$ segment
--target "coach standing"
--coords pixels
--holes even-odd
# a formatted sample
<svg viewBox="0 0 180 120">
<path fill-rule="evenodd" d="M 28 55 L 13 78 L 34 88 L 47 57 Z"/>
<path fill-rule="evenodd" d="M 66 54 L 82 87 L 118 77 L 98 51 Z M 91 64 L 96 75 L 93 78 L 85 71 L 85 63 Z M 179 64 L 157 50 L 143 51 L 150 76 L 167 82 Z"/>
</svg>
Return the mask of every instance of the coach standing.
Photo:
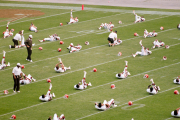
<svg viewBox="0 0 180 120">
<path fill-rule="evenodd" d="M 26 60 L 32 62 L 34 61 L 31 60 L 32 48 L 32 40 L 33 36 L 31 35 L 29 35 L 29 37 L 25 42 L 26 47 L 27 49 L 28 55 Z"/>
<path fill-rule="evenodd" d="M 17 63 L 17 66 L 13 68 L 12 75 L 13 73 L 14 85 L 13 92 L 20 92 L 19 89 L 20 91 L 20 87 L 19 83 L 21 76 L 22 78 L 22 73 L 20 65 L 21 67 L 21 64 L 19 63 Z"/>
<path fill-rule="evenodd" d="M 107 40 L 109 41 L 109 47 L 112 46 L 114 46 L 114 41 L 117 40 L 117 31 L 112 32 L 114 31 L 112 31 L 109 35 Z"/>
<path fill-rule="evenodd" d="M 21 37 L 22 31 L 19 31 L 19 33 L 16 33 L 16 34 L 12 40 L 14 43 L 14 47 L 13 45 L 9 45 L 10 50 L 11 48 L 15 48 L 18 44 L 18 40 L 20 45 L 21 45 Z"/>
</svg>

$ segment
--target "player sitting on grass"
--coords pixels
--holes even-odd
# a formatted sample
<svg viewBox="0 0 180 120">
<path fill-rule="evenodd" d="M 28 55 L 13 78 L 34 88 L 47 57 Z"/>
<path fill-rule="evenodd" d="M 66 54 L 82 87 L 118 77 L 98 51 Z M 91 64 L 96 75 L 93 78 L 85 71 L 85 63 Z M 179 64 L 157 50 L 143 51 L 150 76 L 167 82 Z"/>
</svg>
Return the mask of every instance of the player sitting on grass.
<svg viewBox="0 0 180 120">
<path fill-rule="evenodd" d="M 82 80 L 76 85 L 74 85 L 74 88 L 79 90 L 83 90 L 84 89 L 88 87 L 86 86 L 92 86 L 90 82 L 89 83 L 88 85 L 85 80 L 87 72 L 85 70 L 84 72 L 84 76 Z"/>
<path fill-rule="evenodd" d="M 144 38 L 149 37 L 155 37 L 159 34 L 155 32 L 156 31 L 150 32 L 148 32 L 145 28 L 144 33 Z"/>
<path fill-rule="evenodd" d="M 172 81 L 176 84 L 180 84 L 180 80 L 178 75 L 178 77 Z"/>
<path fill-rule="evenodd" d="M 125 78 L 129 75 L 131 74 L 127 71 L 128 63 L 128 61 L 125 61 L 126 65 L 123 72 L 121 73 L 116 74 L 116 77 L 119 78 Z"/>
<path fill-rule="evenodd" d="M 145 48 L 142 44 L 142 40 L 140 40 L 139 44 L 140 44 L 142 49 L 141 50 L 141 51 L 142 52 L 138 51 L 134 54 L 132 54 L 133 57 L 137 57 L 135 56 L 138 55 L 144 56 L 152 54 L 152 52 L 148 49 L 150 48 Z"/>
<path fill-rule="evenodd" d="M 159 42 L 157 38 L 153 43 L 153 47 L 151 48 L 157 48 L 161 47 L 165 45 L 165 43 L 161 41 L 160 40 Z"/>
<path fill-rule="evenodd" d="M 171 112 L 171 115 L 174 117 L 180 117 L 180 107 L 175 110 Z"/>
<path fill-rule="evenodd" d="M 74 46 L 72 42 L 67 48 L 69 51 L 69 53 L 75 52 L 81 50 L 82 46 L 78 44 L 77 46 Z"/>
<path fill-rule="evenodd" d="M 23 85 L 31 83 L 32 81 L 36 81 L 36 79 L 34 79 L 29 73 L 27 77 L 24 73 L 22 73 L 24 78 L 21 78 L 20 80 L 20 84 L 24 84 Z"/>
<path fill-rule="evenodd" d="M 114 26 L 115 25 L 111 23 L 113 22 L 109 22 L 109 24 L 105 23 L 102 23 L 98 29 L 101 30 L 102 27 L 105 29 L 111 30 Z"/>
<path fill-rule="evenodd" d="M 52 34 L 54 35 L 49 35 L 49 38 L 44 38 L 43 40 L 39 40 L 39 42 L 52 41 L 60 40 L 60 37 L 56 34 Z"/>
<path fill-rule="evenodd" d="M 5 67 L 10 66 L 10 65 L 9 61 L 7 65 L 5 63 L 5 56 L 6 52 L 4 50 L 3 52 L 3 56 L 0 66 L 0 70 L 4 69 Z"/>
<path fill-rule="evenodd" d="M 61 116 L 59 118 L 55 112 L 53 119 L 54 120 L 65 120 L 65 118 L 64 114 L 61 114 Z"/>
<path fill-rule="evenodd" d="M 55 96 L 54 92 L 52 95 L 50 92 L 52 88 L 52 84 L 50 82 L 50 86 L 48 91 L 46 95 L 43 94 L 43 95 L 39 97 L 40 100 L 44 102 L 47 102 L 52 100 L 52 97 L 56 97 Z"/>
<path fill-rule="evenodd" d="M 58 58 L 60 62 L 56 64 L 56 65 L 54 69 L 55 71 L 60 73 L 61 72 L 65 72 L 66 70 L 70 70 L 71 69 L 69 65 L 69 67 L 65 67 L 61 60 L 61 58 Z M 58 66 L 61 65 L 61 67 Z"/>
<path fill-rule="evenodd" d="M 32 21 L 31 24 L 29 28 L 30 31 L 38 32 L 37 28 L 33 23 Z"/>
<path fill-rule="evenodd" d="M 145 21 L 145 18 L 143 16 L 141 17 L 136 14 L 134 10 L 133 9 L 134 16 L 135 14 L 135 19 L 134 23 L 141 22 Z"/>
<path fill-rule="evenodd" d="M 115 105 L 114 99 L 111 99 L 111 100 L 107 102 L 105 99 L 103 103 L 95 103 L 95 108 L 99 110 L 103 110 L 103 111 L 108 109 L 112 106 L 110 105 L 113 105 L 113 107 L 117 107 L 117 105 Z"/>
<path fill-rule="evenodd" d="M 153 95 L 158 93 L 158 92 L 160 89 L 160 87 L 155 85 L 154 81 L 152 80 L 154 79 L 149 80 L 153 83 L 152 84 L 148 86 L 147 91 L 149 94 L 153 94 Z"/>
<path fill-rule="evenodd" d="M 8 26 L 10 22 L 7 23 L 6 31 L 3 32 L 3 36 L 4 34 L 3 38 L 6 38 L 10 36 L 13 36 L 14 29 L 9 30 L 8 27 Z"/>
<path fill-rule="evenodd" d="M 78 17 L 73 18 L 73 17 L 72 13 L 73 9 L 71 9 L 70 22 L 67 22 L 67 24 L 77 23 L 79 21 Z"/>
</svg>

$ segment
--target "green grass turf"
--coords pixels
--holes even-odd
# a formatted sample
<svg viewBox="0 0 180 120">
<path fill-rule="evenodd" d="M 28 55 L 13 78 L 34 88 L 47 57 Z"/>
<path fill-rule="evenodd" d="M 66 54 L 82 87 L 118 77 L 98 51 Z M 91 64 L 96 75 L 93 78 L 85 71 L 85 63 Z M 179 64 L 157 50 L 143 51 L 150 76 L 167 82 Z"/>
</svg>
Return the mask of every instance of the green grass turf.
<svg viewBox="0 0 180 120">
<path fill-rule="evenodd" d="M 30 33 L 33 35 L 33 42 L 37 44 L 33 48 L 32 59 L 34 63 L 29 63 L 26 59 L 27 53 L 26 48 L 14 49 L 9 49 L 8 45 L 13 44 L 12 37 L 4 39 L 0 39 L 0 51 L 6 50 L 6 62 L 10 62 L 11 66 L 0 71 L 1 80 L 0 97 L 0 120 L 9 119 L 12 114 L 16 115 L 18 120 L 37 120 L 46 119 L 56 113 L 59 115 L 63 113 L 67 120 L 80 119 L 94 120 L 101 119 L 129 120 L 133 118 L 136 120 L 163 120 L 171 117 L 170 112 L 179 107 L 178 96 L 173 94 L 174 89 L 180 90 L 179 86 L 173 83 L 173 79 L 179 75 L 180 59 L 179 54 L 180 49 L 179 47 L 180 31 L 175 28 L 179 21 L 179 16 L 142 14 L 146 18 L 145 22 L 134 24 L 134 16 L 132 13 L 95 11 L 87 10 L 73 12 L 73 16 L 78 16 L 80 22 L 70 25 L 66 25 L 66 21 L 69 21 L 70 10 L 64 9 L 52 9 L 16 7 L 0 7 L 0 9 L 26 9 L 41 10 L 45 15 L 31 18 L 26 18 L 10 23 L 9 28 L 15 28 L 14 34 L 23 29 L 25 30 L 24 35 L 26 39 Z M 31 74 L 37 81 L 29 85 L 21 86 L 21 93 L 13 94 L 12 89 L 13 86 L 12 71 L 17 62 L 25 65 L 24 74 Z M 114 22 L 115 27 L 113 30 L 118 30 L 118 38 L 121 38 L 123 42 L 121 45 L 109 48 L 107 40 L 109 33 L 105 29 L 99 30 L 97 29 L 101 23 L 107 23 L 110 21 Z M 152 42 L 156 39 L 164 41 L 166 45 L 170 45 L 170 49 L 158 48 L 152 50 L 152 55 L 148 56 L 138 56 L 134 59 L 131 54 L 141 50 L 139 42 L 142 38 L 144 47 L 152 48 Z M 103 112 L 100 112 L 94 108 L 94 102 L 103 102 L 103 100 L 109 100 L 113 98 L 118 106 L 117 108 L 113 108 Z M 87 5 L 87 7 L 106 9 L 136 10 L 176 12 L 180 12 L 177 10 L 169 10 L 121 7 L 97 6 Z M 82 91 L 74 90 L 73 86 L 79 82 L 83 77 L 83 70 L 87 71 L 87 76 L 86 81 L 91 82 L 93 86 Z M 45 94 L 50 86 L 46 81 L 49 77 L 52 81 L 52 91 L 56 96 L 51 102 L 42 102 L 38 99 L 40 95 Z M 161 90 L 157 95 L 151 96 L 145 91 L 150 82 L 150 78 L 154 79 L 156 85 L 160 86 Z M 39 43 L 38 40 L 47 37 L 53 33 L 57 33 L 65 43 L 60 46 L 59 41 Z M 64 73 L 55 73 L 54 67 L 60 57 L 66 67 L 71 66 L 72 70 L 68 70 Z M 125 66 L 124 60 L 128 60 L 128 71 L 132 74 L 125 79 L 116 79 L 115 73 L 122 72 Z M 83 46 L 80 52 L 69 54 L 67 48 L 70 43 L 79 44 Z M 146 28 L 149 32 L 155 30 L 159 35 L 155 38 L 143 38 L 143 32 Z M 37 26 L 39 31 L 38 33 L 28 31 L 29 26 L 32 21 Z M 67 4 L 39 3 L 38 4 L 48 5 L 82 7 L 79 5 Z M 6 22 L 0 22 L 0 31 L 3 32 L 6 26 Z M 25 2 L 13 2 L 1 1 L 1 3 L 9 3 L 28 4 Z M 110 89 L 110 84 L 115 84 L 117 89 Z M 3 90 L 9 90 L 9 95 L 3 95 Z M 143 77 L 145 73 L 149 74 L 149 79 L 144 79 Z M 91 45 L 85 46 L 84 41 L 89 41 Z M 127 105 L 128 101 L 134 101 L 132 106 Z M 140 36 L 135 38 L 133 35 L 136 31 Z M 163 62 L 162 57 L 167 55 L 167 60 Z M 66 94 L 70 95 L 68 99 L 62 98 Z M 92 68 L 97 68 L 97 73 L 92 72 Z M 164 31 L 159 30 L 160 26 L 164 26 Z M 57 52 L 57 48 L 62 48 L 62 52 Z M 117 56 L 118 52 L 122 52 L 122 56 Z M 120 19 L 124 24 L 117 24 Z M 59 26 L 60 21 L 65 25 Z M 43 47 L 42 51 L 38 50 L 39 47 Z"/>
</svg>

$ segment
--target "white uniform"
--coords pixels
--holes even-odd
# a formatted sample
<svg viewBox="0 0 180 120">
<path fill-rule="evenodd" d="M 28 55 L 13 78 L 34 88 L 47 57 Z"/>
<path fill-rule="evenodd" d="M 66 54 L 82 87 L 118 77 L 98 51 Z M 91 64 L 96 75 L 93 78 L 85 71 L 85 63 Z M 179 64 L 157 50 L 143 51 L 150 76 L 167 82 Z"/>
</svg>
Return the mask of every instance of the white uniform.
<svg viewBox="0 0 180 120">
<path fill-rule="evenodd" d="M 180 30 L 180 24 L 178 24 L 177 28 Z"/>
<path fill-rule="evenodd" d="M 4 67 L 10 66 L 10 65 L 9 61 L 7 65 L 5 63 L 4 65 L 5 57 L 6 52 L 4 50 L 3 52 L 3 56 L 0 66 L 0 70 L 6 68 Z"/>
<path fill-rule="evenodd" d="M 154 46 L 152 48 L 164 46 L 166 44 L 164 42 L 160 42 L 157 40 L 156 39 L 153 43 Z"/>
<path fill-rule="evenodd" d="M 129 75 L 131 74 L 127 71 L 127 67 L 125 67 L 123 72 L 119 74 L 121 74 L 121 76 L 118 76 L 118 74 L 116 74 L 116 77 L 121 79 L 125 78 Z"/>
<path fill-rule="evenodd" d="M 47 102 L 51 100 L 53 96 L 54 98 L 55 96 L 53 92 L 53 95 L 50 93 L 52 86 L 51 82 L 50 85 L 50 86 L 48 91 L 44 98 L 41 96 L 38 98 L 42 101 Z"/>
<path fill-rule="evenodd" d="M 145 28 L 144 34 L 144 38 L 149 37 L 154 37 L 158 35 L 158 33 L 154 32 L 148 32 Z"/>
<path fill-rule="evenodd" d="M 103 110 L 103 111 L 110 108 L 110 107 L 113 103 L 115 108 L 116 105 L 114 103 L 114 99 L 111 99 L 111 100 L 107 102 L 105 99 L 103 103 L 104 105 L 100 107 L 99 108 L 97 103 L 95 106 L 95 108 L 99 110 Z M 109 106 L 108 108 L 105 104 L 108 104 Z"/>
<path fill-rule="evenodd" d="M 79 88 L 77 88 L 77 85 L 74 85 L 74 88 L 77 89 L 82 90 L 86 88 L 87 88 L 87 82 L 86 84 L 85 79 L 82 79 L 81 83 L 83 84 L 79 85 Z"/>
<path fill-rule="evenodd" d="M 171 115 L 174 117 L 180 117 L 180 110 L 178 110 L 178 114 L 176 115 L 174 115 L 174 111 L 171 112 Z"/>
<path fill-rule="evenodd" d="M 122 40 L 115 40 L 114 43 L 114 45 L 120 45 L 122 42 Z"/>
<path fill-rule="evenodd" d="M 20 84 L 25 84 L 23 85 L 27 84 L 32 83 L 30 82 L 35 81 L 35 80 L 29 73 L 28 76 L 24 79 L 20 79 Z M 23 72 L 23 77 L 25 75 Z"/>
<path fill-rule="evenodd" d="M 117 33 L 113 32 L 111 32 L 108 37 L 114 39 L 112 40 L 117 40 Z"/>
<path fill-rule="evenodd" d="M 180 78 L 179 80 L 178 78 L 179 82 L 175 80 L 177 79 L 175 79 L 172 81 L 176 84 L 180 84 Z"/>
<path fill-rule="evenodd" d="M 54 70 L 57 72 L 62 73 L 60 72 L 65 72 L 67 68 L 68 67 L 64 67 L 64 69 L 60 68 L 58 70 L 55 66 Z"/>
<path fill-rule="evenodd" d="M 55 112 L 53 119 L 54 120 L 65 120 L 65 118 L 64 114 L 60 114 L 62 115 L 58 118 L 57 114 Z"/>
<path fill-rule="evenodd" d="M 29 29 L 31 31 L 37 32 L 37 27 L 32 24 L 31 25 Z"/>
<path fill-rule="evenodd" d="M 2 38 L 10 37 L 8 36 L 13 36 L 13 32 L 9 31 L 8 27 L 9 23 L 7 23 L 6 31 L 4 33 L 3 31 L 4 37 Z"/>
<path fill-rule="evenodd" d="M 136 11 L 133 11 L 133 12 L 135 16 L 135 23 L 145 21 L 145 18 L 143 18 L 139 16 L 134 12 Z"/>
<path fill-rule="evenodd" d="M 78 44 L 77 46 L 74 46 L 72 42 L 69 46 L 69 47 L 66 48 L 70 50 L 69 53 L 70 51 L 70 53 L 81 50 L 82 46 Z"/>
<path fill-rule="evenodd" d="M 154 87 L 152 91 L 150 91 L 150 88 L 148 88 L 147 91 L 149 94 L 157 94 L 159 92 L 155 90 L 155 89 Z"/>
</svg>

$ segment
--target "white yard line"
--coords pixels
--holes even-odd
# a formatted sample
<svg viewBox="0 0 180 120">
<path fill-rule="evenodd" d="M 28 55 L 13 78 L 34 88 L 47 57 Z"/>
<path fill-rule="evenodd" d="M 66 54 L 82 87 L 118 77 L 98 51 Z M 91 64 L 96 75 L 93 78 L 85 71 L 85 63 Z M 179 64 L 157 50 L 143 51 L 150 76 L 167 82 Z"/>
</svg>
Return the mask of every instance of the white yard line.
<svg viewBox="0 0 180 120">
<path fill-rule="evenodd" d="M 177 63 L 176 63 L 165 66 L 151 70 L 141 73 L 131 76 L 125 79 L 113 81 L 113 82 L 106 83 L 98 86 L 89 88 L 81 91 L 70 94 L 68 95 L 70 96 L 78 94 L 82 92 L 86 91 L 100 87 L 102 87 L 102 86 L 114 83 L 123 81 L 124 80 L 128 80 L 126 79 L 132 78 L 136 76 L 138 76 L 142 74 L 144 74 L 155 71 L 165 68 L 175 65 L 180 64 L 180 62 L 179 62 Z M 27 107 L 17 110 L 4 114 L 0 115 L 0 117 L 10 114 L 14 114 L 16 112 L 28 109 L 29 108 L 35 107 L 43 104 L 47 103 L 49 102 L 42 102 L 42 103 L 34 105 Z M 134 100 L 134 102 L 140 100 L 144 99 L 145 98 L 152 96 L 150 95 L 148 96 L 147 96 Z M 167 90 L 160 92 L 157 94 L 161 93 L 174 89 L 180 87 L 180 86 L 172 88 L 171 88 Z M 99 113 L 101 112 L 97 112 L 97 113 L 86 116 L 82 118 L 78 118 L 78 119 L 82 119 Z M 53 101 L 64 98 L 65 97 L 58 97 L 60 98 L 56 98 L 51 101 Z M 123 104 L 118 106 L 121 106 L 127 104 L 127 103 Z M 85 68 L 81 68 L 83 69 L 78 69 L 80 70 L 87 69 Z M 112 62 L 115 60 L 107 62 L 106 63 Z M 71 73 L 72 73 L 72 72 L 68 72 Z M 99 65 L 101 65 L 100 63 Z M 88 66 L 87 68 L 89 68 Z M 76 71 L 72 71 L 74 72 Z M 67 72 L 66 74 L 68 74 Z"/>
</svg>

